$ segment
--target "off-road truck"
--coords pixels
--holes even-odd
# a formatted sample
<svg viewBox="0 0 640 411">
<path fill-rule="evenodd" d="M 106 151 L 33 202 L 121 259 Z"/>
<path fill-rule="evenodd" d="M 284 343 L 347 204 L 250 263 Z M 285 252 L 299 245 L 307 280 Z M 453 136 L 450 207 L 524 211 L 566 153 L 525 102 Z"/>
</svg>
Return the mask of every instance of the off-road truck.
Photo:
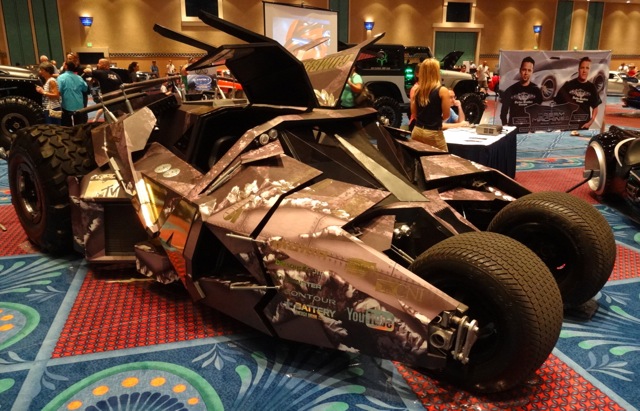
<svg viewBox="0 0 640 411">
<path fill-rule="evenodd" d="M 43 110 L 41 104 L 42 100 L 41 96 L 36 90 L 36 86 L 41 84 L 40 80 L 35 72 L 25 68 L 2 65 L 0 68 L 0 148 L 6 150 L 10 148 L 11 142 L 16 135 L 17 131 L 27 126 L 42 123 L 45 121 Z"/>
<path fill-rule="evenodd" d="M 431 50 L 427 47 L 406 47 L 396 44 L 376 44 L 364 50 L 357 64 L 358 72 L 362 77 L 365 85 L 374 96 L 374 107 L 380 114 L 388 119 L 391 126 L 398 127 L 402 124 L 402 114 L 408 114 L 410 108 L 409 91 L 414 83 L 414 71 L 417 62 L 432 56 Z M 470 74 L 452 70 L 454 64 L 461 56 L 463 52 L 451 52 L 441 61 L 443 85 L 455 91 L 456 95 L 461 102 L 466 119 L 473 124 L 479 123 L 484 112 L 486 95 L 479 91 L 477 80 Z"/>
</svg>

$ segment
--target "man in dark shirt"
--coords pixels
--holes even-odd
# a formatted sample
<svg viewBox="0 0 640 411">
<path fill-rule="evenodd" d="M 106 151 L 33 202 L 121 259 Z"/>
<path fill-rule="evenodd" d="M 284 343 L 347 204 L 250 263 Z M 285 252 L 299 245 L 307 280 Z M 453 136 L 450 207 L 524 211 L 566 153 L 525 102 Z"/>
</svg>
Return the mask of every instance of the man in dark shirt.
<svg viewBox="0 0 640 411">
<path fill-rule="evenodd" d="M 99 84 L 101 93 L 105 94 L 119 89 L 123 82 L 117 73 L 110 69 L 110 60 L 103 58 L 99 60 L 96 70 L 87 69 L 85 70 L 86 76 L 90 76 L 93 80 Z"/>
<path fill-rule="evenodd" d="M 86 81 L 98 83 L 100 94 L 92 92 L 93 98 L 95 103 L 98 103 L 102 100 L 100 96 L 117 90 L 119 89 L 123 82 L 117 73 L 110 68 L 110 60 L 103 58 L 99 60 L 96 70 L 92 70 L 88 68 L 84 70 Z M 120 111 L 124 108 L 118 104 L 117 106 L 109 108 L 113 111 Z M 95 117 L 94 121 L 97 121 L 100 117 L 103 111 L 102 109 L 99 109 Z"/>
<path fill-rule="evenodd" d="M 523 59 L 520 66 L 520 81 L 507 88 L 501 95 L 502 105 L 500 117 L 503 124 L 512 125 L 525 128 L 530 125 L 530 120 L 529 116 L 525 110 L 526 107 L 535 104 L 541 104 L 543 100 L 542 94 L 540 88 L 535 84 L 531 82 L 535 61 L 529 56 Z"/>
<path fill-rule="evenodd" d="M 579 128 L 584 129 L 588 129 L 597 117 L 598 107 L 602 102 L 598 92 L 594 84 L 587 79 L 590 71 L 591 61 L 589 57 L 583 57 L 579 63 L 578 77 L 565 83 L 558 92 L 554 99 L 557 104 L 569 103 L 574 103 L 578 105 L 578 109 L 572 114 L 571 121 L 574 126 L 577 122 Z"/>
</svg>

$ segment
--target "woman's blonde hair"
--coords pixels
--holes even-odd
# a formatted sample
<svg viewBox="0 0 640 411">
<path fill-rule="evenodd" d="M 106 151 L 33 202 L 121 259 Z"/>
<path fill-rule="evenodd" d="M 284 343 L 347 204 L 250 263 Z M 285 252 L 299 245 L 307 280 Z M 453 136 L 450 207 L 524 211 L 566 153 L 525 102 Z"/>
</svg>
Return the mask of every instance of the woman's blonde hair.
<svg viewBox="0 0 640 411">
<path fill-rule="evenodd" d="M 440 64 L 439 61 L 433 58 L 427 58 L 419 65 L 418 86 L 415 96 L 417 105 L 426 106 L 429 102 L 429 95 L 432 90 L 442 85 L 441 84 Z"/>
</svg>

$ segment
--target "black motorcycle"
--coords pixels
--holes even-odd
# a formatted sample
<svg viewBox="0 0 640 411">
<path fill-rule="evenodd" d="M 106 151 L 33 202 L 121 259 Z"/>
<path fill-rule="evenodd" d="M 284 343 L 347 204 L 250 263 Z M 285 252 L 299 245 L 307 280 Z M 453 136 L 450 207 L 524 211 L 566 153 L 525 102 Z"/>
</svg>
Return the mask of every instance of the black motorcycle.
<svg viewBox="0 0 640 411">
<path fill-rule="evenodd" d="M 635 221 L 640 223 L 640 132 L 612 126 L 608 131 L 595 136 L 590 140 L 585 156 L 585 178 L 589 179 L 588 185 L 595 193 L 611 200 L 624 200 L 623 204 L 625 213 Z"/>
</svg>

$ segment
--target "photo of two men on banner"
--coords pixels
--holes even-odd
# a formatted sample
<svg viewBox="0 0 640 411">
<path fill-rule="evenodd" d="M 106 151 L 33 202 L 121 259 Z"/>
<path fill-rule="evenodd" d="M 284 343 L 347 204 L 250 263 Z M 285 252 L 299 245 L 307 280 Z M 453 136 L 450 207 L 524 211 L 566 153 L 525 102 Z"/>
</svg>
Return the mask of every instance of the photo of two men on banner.
<svg viewBox="0 0 640 411">
<path fill-rule="evenodd" d="M 496 110 L 499 115 L 501 124 L 516 126 L 519 133 L 542 131 L 591 129 L 602 130 L 606 100 L 611 51 L 501 51 L 499 60 L 500 76 L 499 105 Z"/>
</svg>

